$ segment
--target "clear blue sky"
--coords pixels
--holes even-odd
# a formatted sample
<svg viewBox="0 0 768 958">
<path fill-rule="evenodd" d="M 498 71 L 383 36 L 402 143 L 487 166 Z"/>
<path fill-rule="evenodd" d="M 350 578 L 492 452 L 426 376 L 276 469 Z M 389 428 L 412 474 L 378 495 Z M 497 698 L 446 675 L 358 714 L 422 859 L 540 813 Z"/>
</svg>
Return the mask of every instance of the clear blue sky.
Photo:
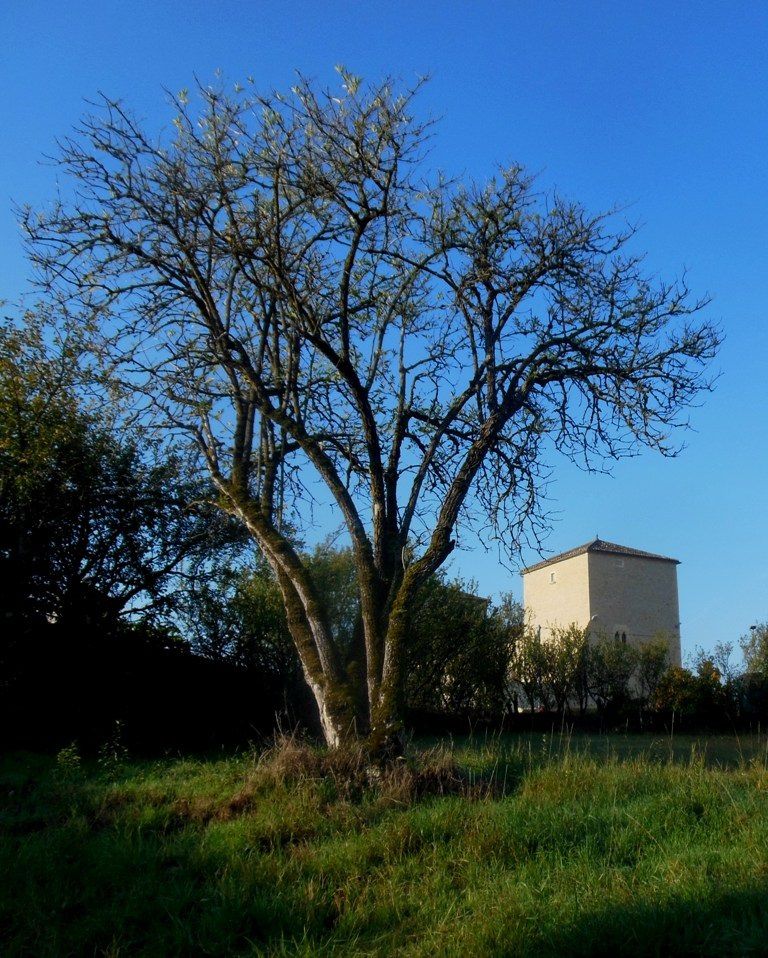
<svg viewBox="0 0 768 958">
<path fill-rule="evenodd" d="M 618 465 L 613 478 L 586 476 L 555 460 L 554 506 L 561 514 L 546 545 L 552 553 L 600 537 L 679 558 L 683 654 L 721 639 L 737 639 L 751 623 L 768 618 L 768 508 L 765 495 L 768 458 L 768 302 L 768 5 L 762 0 L 738 2 L 469 2 L 321 2 L 158 0 L 6 0 L 0 7 L 0 121 L 0 299 L 15 300 L 23 293 L 28 276 L 10 200 L 42 203 L 55 192 L 55 171 L 37 162 L 84 112 L 83 100 L 99 90 L 122 97 L 151 123 L 167 120 L 162 90 L 191 86 L 193 74 L 207 82 L 219 67 L 232 82 L 251 74 L 262 87 L 287 88 L 295 69 L 333 83 L 336 62 L 372 79 L 390 72 L 407 82 L 426 72 L 433 77 L 421 99 L 423 111 L 441 117 L 432 160 L 448 170 L 483 176 L 497 164 L 518 161 L 540 173 L 540 182 L 599 210 L 619 202 L 643 225 L 640 240 L 650 270 L 672 277 L 686 268 L 693 290 L 714 296 L 711 312 L 728 336 L 717 365 L 722 374 L 715 393 L 693 415 L 694 431 L 681 458 L 670 462 L 650 453 Z M 477 578 L 482 593 L 521 592 L 518 578 L 499 567 L 496 557 L 475 552 L 458 556 L 452 570 Z"/>
</svg>

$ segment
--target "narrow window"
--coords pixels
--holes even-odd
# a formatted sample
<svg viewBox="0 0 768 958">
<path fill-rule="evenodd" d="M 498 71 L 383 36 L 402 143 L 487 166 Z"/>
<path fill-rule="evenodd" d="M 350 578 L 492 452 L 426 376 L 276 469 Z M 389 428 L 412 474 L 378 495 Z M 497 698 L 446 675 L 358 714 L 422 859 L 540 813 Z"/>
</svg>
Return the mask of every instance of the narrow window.
<svg viewBox="0 0 768 958">
<path fill-rule="evenodd" d="M 556 576 L 555 572 L 551 572 L 550 575 L 550 583 L 553 584 L 556 582 Z"/>
</svg>

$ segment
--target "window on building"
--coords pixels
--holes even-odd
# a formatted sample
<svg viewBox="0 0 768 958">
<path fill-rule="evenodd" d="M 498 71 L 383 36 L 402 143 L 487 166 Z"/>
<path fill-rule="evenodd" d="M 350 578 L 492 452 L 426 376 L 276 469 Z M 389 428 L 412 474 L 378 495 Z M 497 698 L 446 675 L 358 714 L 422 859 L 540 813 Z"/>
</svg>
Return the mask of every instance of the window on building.
<svg viewBox="0 0 768 958">
<path fill-rule="evenodd" d="M 556 582 L 556 576 L 555 572 L 551 572 L 550 575 L 550 583 L 553 584 Z"/>
</svg>

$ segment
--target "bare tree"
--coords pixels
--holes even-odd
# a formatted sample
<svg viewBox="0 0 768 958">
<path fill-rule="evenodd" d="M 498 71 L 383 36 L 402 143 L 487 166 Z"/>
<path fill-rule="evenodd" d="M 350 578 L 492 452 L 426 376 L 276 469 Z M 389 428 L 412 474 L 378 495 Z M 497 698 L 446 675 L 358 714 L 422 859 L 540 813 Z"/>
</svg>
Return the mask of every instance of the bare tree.
<svg viewBox="0 0 768 958">
<path fill-rule="evenodd" d="M 399 705 L 409 609 L 418 587 L 450 556 L 460 524 L 485 520 L 482 534 L 514 552 L 525 534 L 537 538 L 544 518 L 538 503 L 547 446 L 595 468 L 645 445 L 673 455 L 672 431 L 684 409 L 706 384 L 704 366 L 719 345 L 714 327 L 690 319 L 702 307 L 682 285 L 645 278 L 639 258 L 627 251 L 633 231 L 615 232 L 609 216 L 588 214 L 580 205 L 538 194 L 522 168 L 512 166 L 484 185 L 463 185 L 423 173 L 429 126 L 412 119 L 413 90 L 402 94 L 388 81 L 370 88 L 343 70 L 341 89 L 328 93 L 301 78 L 288 96 L 200 87 L 201 109 L 190 107 L 186 93 L 172 98 L 174 131 L 155 140 L 121 104 L 105 98 L 60 147 L 59 163 L 75 186 L 71 199 L 42 214 L 25 211 L 23 219 L 42 284 L 103 334 L 103 348 L 145 410 L 192 438 L 219 492 L 218 505 L 244 523 L 278 579 L 305 674 L 317 701 L 328 744 L 366 735 L 375 750 L 398 746 Z M 361 607 L 359 638 L 346 657 L 332 633 L 322 597 L 293 543 L 309 497 L 322 486 L 347 529 L 354 553 Z"/>
</svg>

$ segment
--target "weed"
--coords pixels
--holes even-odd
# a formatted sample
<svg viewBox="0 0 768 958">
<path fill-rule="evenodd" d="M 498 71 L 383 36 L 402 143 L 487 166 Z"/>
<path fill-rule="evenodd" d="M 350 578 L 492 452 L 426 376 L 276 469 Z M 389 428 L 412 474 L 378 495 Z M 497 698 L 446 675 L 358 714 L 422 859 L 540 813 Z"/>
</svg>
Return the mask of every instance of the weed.
<svg viewBox="0 0 768 958">
<path fill-rule="evenodd" d="M 120 719 L 116 719 L 109 735 L 99 748 L 97 763 L 105 770 L 114 771 L 120 768 L 128 758 L 128 750 L 124 742 L 124 724 Z"/>
<path fill-rule="evenodd" d="M 57 771 L 62 778 L 72 778 L 76 776 L 81 772 L 82 760 L 77 743 L 74 742 L 67 746 L 61 749 L 55 756 L 55 763 Z"/>
</svg>

